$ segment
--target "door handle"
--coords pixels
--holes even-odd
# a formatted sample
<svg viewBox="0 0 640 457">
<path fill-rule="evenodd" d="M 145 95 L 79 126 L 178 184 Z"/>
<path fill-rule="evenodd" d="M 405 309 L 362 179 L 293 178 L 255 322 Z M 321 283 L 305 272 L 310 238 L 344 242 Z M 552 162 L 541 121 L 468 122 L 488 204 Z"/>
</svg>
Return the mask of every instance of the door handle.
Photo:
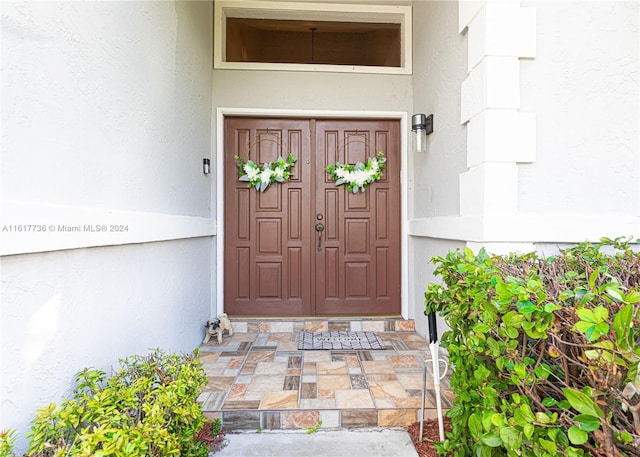
<svg viewBox="0 0 640 457">
<path fill-rule="evenodd" d="M 315 229 L 318 235 L 318 241 L 317 248 L 318 252 L 322 251 L 322 233 L 324 230 L 325 226 L 320 222 L 315 225 Z"/>
</svg>

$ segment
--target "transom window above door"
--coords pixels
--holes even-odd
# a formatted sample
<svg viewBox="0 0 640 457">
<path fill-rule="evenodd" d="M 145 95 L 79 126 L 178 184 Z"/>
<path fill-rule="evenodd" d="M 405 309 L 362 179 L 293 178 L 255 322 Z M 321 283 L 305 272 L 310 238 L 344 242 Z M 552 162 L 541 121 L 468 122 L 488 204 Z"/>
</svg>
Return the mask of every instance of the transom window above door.
<svg viewBox="0 0 640 457">
<path fill-rule="evenodd" d="M 398 5 L 333 4 L 241 1 L 217 1 L 215 11 L 214 68 L 225 69 L 304 71 L 321 71 L 363 73 L 411 74 L 411 7 Z"/>
</svg>

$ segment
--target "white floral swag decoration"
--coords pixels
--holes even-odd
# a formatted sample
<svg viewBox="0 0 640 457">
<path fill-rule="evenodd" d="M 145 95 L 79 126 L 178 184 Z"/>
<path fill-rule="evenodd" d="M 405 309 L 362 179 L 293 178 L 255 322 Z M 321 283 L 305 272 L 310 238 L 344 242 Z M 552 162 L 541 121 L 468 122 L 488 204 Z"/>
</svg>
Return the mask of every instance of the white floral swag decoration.
<svg viewBox="0 0 640 457">
<path fill-rule="evenodd" d="M 366 163 L 358 162 L 354 165 L 348 164 L 342 164 L 338 162 L 325 168 L 325 169 L 336 182 L 336 185 L 346 185 L 348 192 L 353 193 L 364 192 L 368 184 L 381 179 L 383 175 L 382 173 L 385 168 L 386 159 L 383 152 L 379 151 L 374 158 L 369 158 Z"/>
<path fill-rule="evenodd" d="M 239 175 L 239 180 L 248 182 L 247 187 L 253 187 L 263 193 L 271 184 L 276 182 L 283 183 L 291 177 L 292 172 L 296 159 L 290 152 L 286 159 L 279 157 L 274 163 L 266 163 L 261 166 L 253 161 L 249 160 L 245 163 L 237 154 L 235 157 Z"/>
</svg>

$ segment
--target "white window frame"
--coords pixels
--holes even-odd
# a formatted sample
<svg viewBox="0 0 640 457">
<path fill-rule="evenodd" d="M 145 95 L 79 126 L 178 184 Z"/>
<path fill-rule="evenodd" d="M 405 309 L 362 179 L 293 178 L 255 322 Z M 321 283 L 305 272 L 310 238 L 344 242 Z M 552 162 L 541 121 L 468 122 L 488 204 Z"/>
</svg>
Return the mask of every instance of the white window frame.
<svg viewBox="0 0 640 457">
<path fill-rule="evenodd" d="M 315 3 L 228 0 L 215 2 L 214 25 L 214 69 L 249 70 L 309 71 L 341 72 L 346 73 L 405 74 L 412 74 L 412 10 L 410 6 L 402 6 L 355 4 L 329 4 Z M 401 27 L 401 67 L 339 65 L 239 62 L 226 62 L 226 21 L 227 17 L 284 20 L 331 21 L 344 21 L 347 17 L 349 22 L 390 23 L 399 23 Z"/>
</svg>

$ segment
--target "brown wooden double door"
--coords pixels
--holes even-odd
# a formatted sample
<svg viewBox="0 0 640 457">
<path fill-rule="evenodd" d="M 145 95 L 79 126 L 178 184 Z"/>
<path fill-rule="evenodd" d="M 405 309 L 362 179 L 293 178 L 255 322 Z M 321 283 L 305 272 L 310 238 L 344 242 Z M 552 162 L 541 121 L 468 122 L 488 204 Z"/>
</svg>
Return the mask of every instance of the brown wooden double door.
<svg viewBox="0 0 640 457">
<path fill-rule="evenodd" d="M 395 120 L 353 120 L 246 118 L 227 117 L 225 123 L 224 172 L 225 176 L 224 265 L 224 285 L 225 311 L 231 315 L 307 316 L 312 315 L 375 315 L 400 313 L 400 153 L 399 122 Z M 336 162 L 353 164 L 366 161 L 378 151 L 383 151 L 387 159 L 383 178 L 367 187 L 365 192 L 349 193 L 344 185 L 336 186 L 324 167 Z M 261 164 L 287 156 L 290 151 L 297 159 L 291 178 L 284 183 L 275 183 L 261 193 L 240 180 L 234 156 Z"/>
</svg>

